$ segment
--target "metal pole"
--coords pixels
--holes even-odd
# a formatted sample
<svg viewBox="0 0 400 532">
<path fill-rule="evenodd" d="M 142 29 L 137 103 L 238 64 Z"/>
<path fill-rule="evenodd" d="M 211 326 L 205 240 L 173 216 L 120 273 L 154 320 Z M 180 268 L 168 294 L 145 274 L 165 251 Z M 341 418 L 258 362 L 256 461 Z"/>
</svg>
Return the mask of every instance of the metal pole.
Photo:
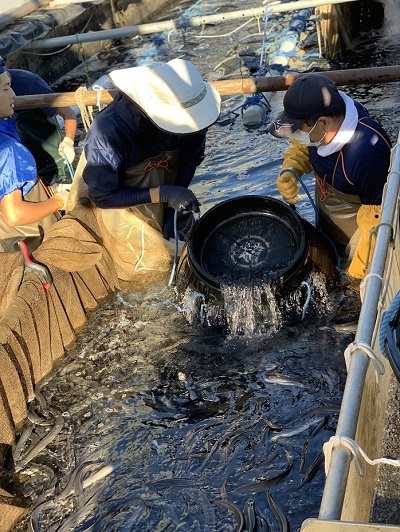
<svg viewBox="0 0 400 532">
<path fill-rule="evenodd" d="M 337 4 L 358 1 L 356 0 L 300 0 L 292 2 L 264 7 L 257 7 L 244 10 L 221 13 L 213 15 L 197 16 L 190 17 L 184 16 L 174 20 L 151 23 L 134 26 L 66 36 L 47 39 L 33 40 L 27 48 L 38 49 L 60 47 L 72 44 L 78 44 L 107 39 L 115 39 L 162 32 L 191 27 L 200 27 L 206 24 L 229 21 L 248 18 L 258 18 L 263 16 L 267 10 L 273 13 L 278 13 L 292 11 L 324 5 Z"/>
<path fill-rule="evenodd" d="M 392 166 L 388 178 L 386 195 L 382 208 L 381 224 L 378 230 L 375 249 L 371 263 L 370 274 L 376 274 L 369 277 L 355 338 L 355 342 L 365 342 L 370 346 L 377 316 L 377 310 L 382 283 L 379 276 L 383 278 L 388 248 L 391 236 L 391 225 L 396 223 L 394 219 L 400 186 L 400 131 L 392 162 Z M 340 437 L 345 436 L 354 440 L 355 437 L 366 373 L 368 368 L 369 358 L 363 351 L 357 350 L 352 355 L 344 392 L 336 433 Z M 351 459 L 352 455 L 348 449 L 340 446 L 333 449 L 331 461 L 319 512 L 319 519 L 332 520 L 340 520 Z"/>
<path fill-rule="evenodd" d="M 223 96 L 261 92 L 270 92 L 286 90 L 296 78 L 305 74 L 289 74 L 281 76 L 260 78 L 250 78 L 214 81 L 210 82 L 219 92 Z M 332 79 L 337 85 L 376 84 L 400 80 L 400 64 L 386 67 L 376 67 L 348 70 L 326 71 L 320 73 Z M 15 100 L 15 110 L 49 107 L 65 107 L 77 105 L 75 92 L 17 96 Z M 108 104 L 112 102 L 117 92 L 116 89 L 108 90 L 102 89 L 100 93 L 96 91 L 87 91 L 82 93 L 83 100 L 86 105 L 97 105 L 100 97 L 100 104 Z"/>
</svg>

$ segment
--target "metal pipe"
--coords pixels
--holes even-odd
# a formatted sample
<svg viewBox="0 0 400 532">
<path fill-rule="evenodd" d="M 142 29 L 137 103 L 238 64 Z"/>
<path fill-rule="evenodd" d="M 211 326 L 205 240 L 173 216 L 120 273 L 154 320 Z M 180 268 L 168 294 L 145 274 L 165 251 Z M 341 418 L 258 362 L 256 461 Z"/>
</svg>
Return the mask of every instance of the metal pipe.
<svg viewBox="0 0 400 532">
<path fill-rule="evenodd" d="M 368 279 L 356 334 L 354 342 L 364 342 L 371 345 L 377 314 L 377 310 L 382 283 L 379 276 L 383 278 L 388 248 L 391 237 L 391 227 L 383 224 L 394 224 L 400 186 L 400 131 L 397 144 L 393 154 L 392 163 L 388 178 L 385 198 L 382 207 L 381 225 L 378 230 L 375 249 L 370 270 L 371 275 Z M 357 350 L 352 355 L 344 392 L 336 433 L 340 437 L 345 436 L 354 440 L 360 411 L 362 395 L 369 362 L 369 358 L 364 352 Z M 352 455 L 347 448 L 340 446 L 333 449 L 331 461 L 320 507 L 319 519 L 340 520 Z"/>
<path fill-rule="evenodd" d="M 211 81 L 210 84 L 214 86 L 222 96 L 227 96 L 239 94 L 246 94 L 260 92 L 270 92 L 286 90 L 296 78 L 306 74 L 288 74 L 283 76 L 238 79 Z M 400 65 L 366 68 L 356 69 L 319 72 L 334 81 L 337 85 L 374 84 L 400 80 Z M 15 110 L 49 107 L 65 107 L 77 105 L 75 92 L 17 96 L 15 100 Z M 96 91 L 87 91 L 82 93 L 83 100 L 86 105 L 110 104 L 117 93 L 116 89 L 108 90 L 102 89 L 100 94 Z"/>
<path fill-rule="evenodd" d="M 244 10 L 201 16 L 182 16 L 175 20 L 163 21 L 133 26 L 66 36 L 47 39 L 39 39 L 31 42 L 28 48 L 37 49 L 61 47 L 72 44 L 79 44 L 107 39 L 116 39 L 162 32 L 191 27 L 200 27 L 206 24 L 210 24 L 248 18 L 258 18 L 263 16 L 267 10 L 271 13 L 278 13 L 315 7 L 329 4 L 337 4 L 358 1 L 356 0 L 300 0 L 292 2 L 262 7 L 257 7 Z"/>
</svg>

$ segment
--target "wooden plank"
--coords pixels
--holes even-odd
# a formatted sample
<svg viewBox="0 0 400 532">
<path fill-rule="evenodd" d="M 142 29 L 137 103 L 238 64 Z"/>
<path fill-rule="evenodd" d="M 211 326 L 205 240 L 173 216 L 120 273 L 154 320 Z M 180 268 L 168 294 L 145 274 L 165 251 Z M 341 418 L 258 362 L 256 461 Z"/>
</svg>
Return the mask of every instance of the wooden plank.
<svg viewBox="0 0 400 532">
<path fill-rule="evenodd" d="M 308 519 L 302 523 L 301 532 L 399 532 L 400 527 L 395 525 L 389 525 L 374 523 L 359 523 L 343 521 L 337 521 L 313 519 Z"/>
</svg>

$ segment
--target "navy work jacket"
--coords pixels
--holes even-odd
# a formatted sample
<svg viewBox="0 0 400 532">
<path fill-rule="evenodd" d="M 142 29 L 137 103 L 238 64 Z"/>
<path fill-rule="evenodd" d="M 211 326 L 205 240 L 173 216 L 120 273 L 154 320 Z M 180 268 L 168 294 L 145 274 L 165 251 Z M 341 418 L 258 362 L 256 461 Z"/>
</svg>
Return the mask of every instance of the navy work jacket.
<svg viewBox="0 0 400 532">
<path fill-rule="evenodd" d="M 204 157 L 206 130 L 191 134 L 179 135 L 163 131 L 156 127 L 138 105 L 120 92 L 114 101 L 99 113 L 94 120 L 88 131 L 84 148 L 87 164 L 83 172 L 83 178 L 89 188 L 89 195 L 96 205 L 103 208 L 126 207 L 150 202 L 149 189 L 137 189 L 124 187 L 123 183 L 125 171 L 149 158 L 160 154 L 166 151 L 178 151 L 178 169 L 176 185 L 187 187 L 190 183 L 197 167 L 202 161 Z"/>
<path fill-rule="evenodd" d="M 326 157 L 319 156 L 316 147 L 309 147 L 309 155 L 311 164 L 314 171 L 323 181 L 342 193 L 359 196 L 362 205 L 377 205 L 381 204 L 383 188 L 387 178 L 390 160 L 391 144 L 387 133 L 376 121 L 371 118 L 366 110 L 360 103 L 355 101 L 356 108 L 358 113 L 358 123 L 354 134 L 341 150 Z"/>
</svg>

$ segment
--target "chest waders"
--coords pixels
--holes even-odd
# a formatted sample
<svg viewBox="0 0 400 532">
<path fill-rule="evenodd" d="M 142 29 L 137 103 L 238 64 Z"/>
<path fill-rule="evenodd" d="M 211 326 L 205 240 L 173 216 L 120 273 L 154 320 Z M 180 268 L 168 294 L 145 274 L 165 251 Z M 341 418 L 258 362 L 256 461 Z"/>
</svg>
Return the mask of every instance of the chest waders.
<svg viewBox="0 0 400 532">
<path fill-rule="evenodd" d="M 60 180 L 66 175 L 64 159 L 58 152 L 58 147 L 63 138 L 59 125 L 56 118 L 44 115 L 40 110 L 34 109 L 15 114 L 17 128 L 21 141 L 29 150 L 35 158 L 37 169 L 37 173 L 46 185 L 50 185 L 54 179 Z"/>
<path fill-rule="evenodd" d="M 319 215 L 319 227 L 321 231 L 334 241 L 339 253 L 343 253 L 346 247 L 358 228 L 356 219 L 358 211 L 361 205 L 360 198 L 356 195 L 345 194 L 335 189 L 318 176 L 316 174 L 315 200 Z"/>
<path fill-rule="evenodd" d="M 155 188 L 161 185 L 172 185 L 175 183 L 177 174 L 177 165 L 178 151 L 169 151 L 147 159 L 125 171 L 123 179 L 123 186 L 134 188 Z M 164 218 L 164 205 L 160 203 L 155 203 L 129 207 L 127 210 L 147 223 L 152 227 L 162 233 Z"/>
<path fill-rule="evenodd" d="M 24 239 L 30 253 L 36 249 L 40 244 L 46 231 L 61 217 L 54 213 L 37 222 L 13 227 L 8 226 L 5 222 L 2 215 L 0 213 L 0 249 L 4 252 L 13 252 L 19 250 L 17 244 L 19 240 Z M 41 181 L 38 181 L 34 187 L 30 190 L 28 194 L 24 196 L 24 200 L 35 203 L 46 200 L 50 197 Z"/>
</svg>

